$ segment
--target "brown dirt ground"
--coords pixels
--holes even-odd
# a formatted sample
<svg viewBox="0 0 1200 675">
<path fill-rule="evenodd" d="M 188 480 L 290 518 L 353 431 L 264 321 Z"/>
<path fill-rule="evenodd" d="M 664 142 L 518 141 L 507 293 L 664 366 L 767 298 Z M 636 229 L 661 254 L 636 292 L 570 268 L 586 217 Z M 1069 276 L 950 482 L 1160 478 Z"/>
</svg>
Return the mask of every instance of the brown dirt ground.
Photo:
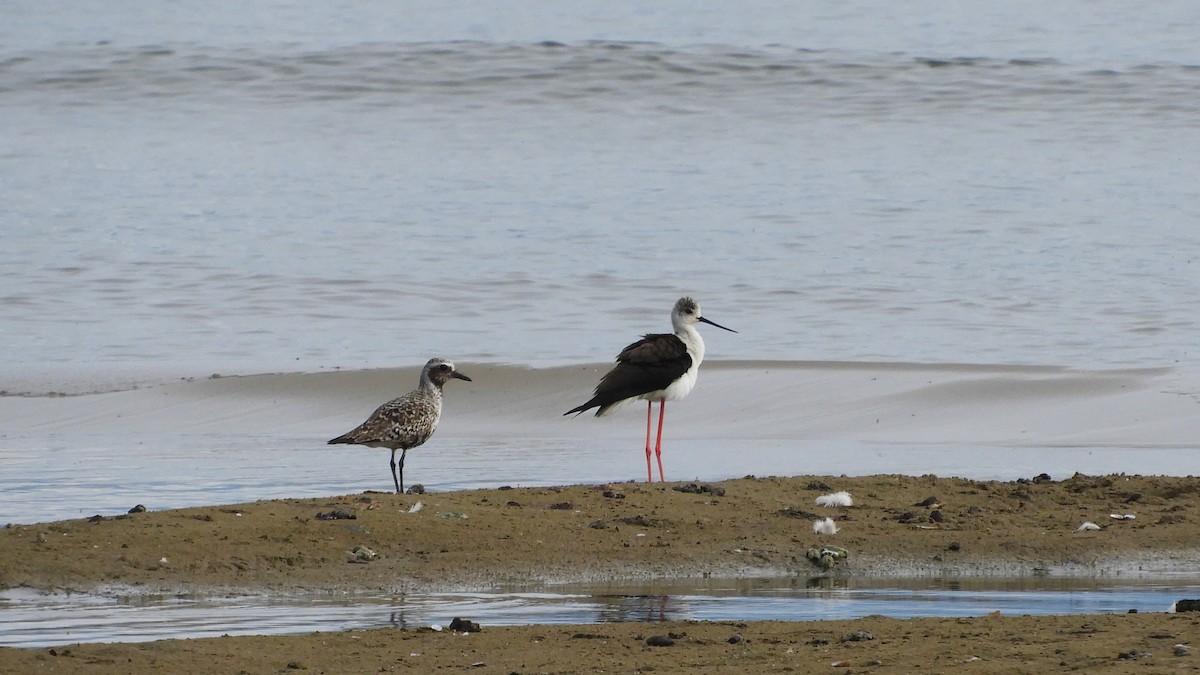
<svg viewBox="0 0 1200 675">
<path fill-rule="evenodd" d="M 320 499 L 277 500 L 0 528 L 0 587 L 88 590 L 116 587 L 153 592 L 490 589 L 513 583 L 781 575 L 1091 575 L 1193 570 L 1200 555 L 1200 478 L 1077 475 L 1062 481 L 1003 483 L 947 478 L 882 475 L 863 477 L 744 478 L 705 486 L 725 493 L 677 491 L 681 483 L 502 489 L 419 495 L 366 494 Z M 296 672 L 346 672 L 462 670 L 481 662 L 480 672 L 614 672 L 700 670 L 711 672 L 913 672 L 1039 672 L 1076 669 L 1095 673 L 1169 672 L 1200 669 L 1200 659 L 1172 655 L 1172 646 L 1200 636 L 1200 616 L 1157 614 L 900 620 L 875 617 L 852 621 L 791 623 L 689 623 L 493 628 L 467 636 L 395 629 L 297 636 L 246 637 L 0 651 L 0 672 Z M 805 554 L 832 542 L 850 553 L 830 571 L 821 571 Z M 817 508 L 814 497 L 835 490 L 852 492 L 853 508 Z M 843 530 L 834 536 L 813 534 L 811 522 L 830 515 Z M 644 637 L 670 633 L 682 635 L 672 647 L 648 647 Z M 861 628 L 874 634 L 875 640 L 842 643 L 840 637 Z M 316 514 L 339 510 L 355 519 L 320 520 Z M 356 547 L 368 547 L 377 557 L 357 561 Z M 1099 531 L 1075 532 L 1085 519 L 1101 526 Z M 1108 514 L 1136 514 L 1136 520 L 1112 520 Z M 735 645 L 726 640 L 736 632 L 747 640 Z M 939 506 L 916 506 L 932 495 Z M 1140 658 L 1117 658 L 1133 649 Z"/>
</svg>

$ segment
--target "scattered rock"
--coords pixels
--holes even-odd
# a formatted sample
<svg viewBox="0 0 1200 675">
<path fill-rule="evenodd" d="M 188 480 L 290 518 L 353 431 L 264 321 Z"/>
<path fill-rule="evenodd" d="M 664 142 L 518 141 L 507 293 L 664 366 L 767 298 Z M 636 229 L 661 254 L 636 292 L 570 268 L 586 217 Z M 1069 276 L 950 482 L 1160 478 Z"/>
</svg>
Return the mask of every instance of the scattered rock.
<svg viewBox="0 0 1200 675">
<path fill-rule="evenodd" d="M 929 515 L 930 520 L 935 523 L 942 523 L 945 519 L 943 513 L 939 510 L 933 510 Z"/>
<path fill-rule="evenodd" d="M 356 513 L 345 510 L 339 509 L 334 511 L 322 512 L 318 512 L 315 517 L 318 520 L 340 520 L 345 519 L 352 520 L 357 519 Z"/>
<path fill-rule="evenodd" d="M 506 504 L 506 506 L 511 507 L 522 507 L 522 504 L 519 502 L 510 500 Z"/>
<path fill-rule="evenodd" d="M 940 503 L 938 499 L 934 496 L 930 496 L 915 504 L 913 506 L 924 507 L 931 507 Z"/>
<path fill-rule="evenodd" d="M 468 633 L 482 632 L 479 624 L 470 620 L 456 617 L 449 623 L 449 630 Z"/>
<path fill-rule="evenodd" d="M 147 510 L 145 506 L 141 504 L 138 504 L 133 507 L 129 509 L 127 513 L 131 514 L 144 512 Z"/>
<path fill-rule="evenodd" d="M 649 518 L 644 515 L 639 515 L 636 516 L 620 518 L 620 522 L 639 527 L 648 527 L 646 528 L 663 526 L 666 524 L 663 520 Z"/>
<path fill-rule="evenodd" d="M 1181 599 L 1176 602 L 1174 606 L 1174 612 L 1183 612 L 1200 611 L 1200 599 Z"/>
<path fill-rule="evenodd" d="M 839 546 L 829 545 L 819 549 L 815 548 L 808 549 L 805 556 L 815 565 L 824 571 L 830 570 L 840 561 L 847 558 L 849 554 L 847 549 Z"/>
<path fill-rule="evenodd" d="M 376 559 L 379 557 L 377 553 L 371 549 L 363 545 L 358 545 L 348 553 L 353 557 L 350 562 L 365 563 Z"/>
<path fill-rule="evenodd" d="M 865 630 L 859 629 L 843 636 L 839 641 L 843 643 L 848 642 L 869 641 L 875 639 L 871 633 Z"/>
<path fill-rule="evenodd" d="M 598 521 L 600 520 L 590 523 L 589 526 L 592 529 L 607 529 L 607 524 L 603 521 Z"/>
<path fill-rule="evenodd" d="M 548 508 L 552 510 L 573 510 L 574 506 L 572 502 L 568 501 L 551 504 Z"/>
<path fill-rule="evenodd" d="M 807 511 L 793 507 L 789 507 L 779 510 L 777 513 L 784 516 L 809 520 L 814 520 L 822 518 L 820 515 Z"/>
<path fill-rule="evenodd" d="M 832 490 L 832 487 L 827 484 L 823 482 L 817 481 L 812 481 L 807 484 L 805 489 L 812 491 L 820 491 L 827 492 Z"/>
<path fill-rule="evenodd" d="M 1139 492 L 1135 492 L 1125 497 L 1124 503 L 1132 503 L 1140 501 L 1144 495 Z"/>
<path fill-rule="evenodd" d="M 647 638 L 645 642 L 648 646 L 657 647 L 665 647 L 675 645 L 675 640 L 668 636 L 664 635 L 655 635 Z"/>
<path fill-rule="evenodd" d="M 606 490 L 602 493 L 605 498 L 614 499 L 625 499 L 626 495 L 624 493 L 612 490 Z"/>
<path fill-rule="evenodd" d="M 956 552 L 961 550 L 961 544 L 956 541 L 952 541 L 947 545 L 946 550 Z"/>
<path fill-rule="evenodd" d="M 913 512 L 907 512 L 894 518 L 900 523 L 905 524 L 923 523 L 930 521 L 927 516 Z"/>
<path fill-rule="evenodd" d="M 730 644 L 739 644 L 745 641 L 744 636 L 739 633 L 736 633 L 728 638 L 727 642 Z"/>
<path fill-rule="evenodd" d="M 693 482 L 685 485 L 672 487 L 673 490 L 685 493 L 696 494 L 711 494 L 714 496 L 725 496 L 725 489 L 720 487 L 716 487 L 706 484 L 700 484 Z"/>
<path fill-rule="evenodd" d="M 1134 649 L 1118 653 L 1117 658 L 1123 660 L 1135 660 L 1151 656 L 1151 653 Z"/>
<path fill-rule="evenodd" d="M 1032 479 L 1032 482 L 1036 484 L 1040 483 L 1044 483 L 1053 482 L 1051 476 L 1047 473 L 1042 473 Z"/>
<path fill-rule="evenodd" d="M 1080 473 L 1076 473 L 1071 477 L 1063 482 L 1069 492 L 1079 493 L 1093 489 L 1112 487 L 1113 483 L 1112 479 L 1104 476 L 1098 477 L 1091 477 Z"/>
</svg>

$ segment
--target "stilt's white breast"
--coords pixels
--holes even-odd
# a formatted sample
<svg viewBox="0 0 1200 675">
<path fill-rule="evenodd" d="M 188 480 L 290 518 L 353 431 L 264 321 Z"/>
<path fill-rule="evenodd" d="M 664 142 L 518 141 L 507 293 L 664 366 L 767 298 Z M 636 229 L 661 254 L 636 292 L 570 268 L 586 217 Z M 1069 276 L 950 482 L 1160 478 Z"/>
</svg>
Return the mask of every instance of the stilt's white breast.
<svg viewBox="0 0 1200 675">
<path fill-rule="evenodd" d="M 651 401 L 668 400 L 679 400 L 687 396 L 695 386 L 697 380 L 699 368 L 703 360 L 705 352 L 705 346 L 702 338 L 696 329 L 688 324 L 675 334 L 683 341 L 692 360 L 691 364 L 687 371 L 664 389 L 646 393 L 637 398 L 644 400 Z"/>
</svg>

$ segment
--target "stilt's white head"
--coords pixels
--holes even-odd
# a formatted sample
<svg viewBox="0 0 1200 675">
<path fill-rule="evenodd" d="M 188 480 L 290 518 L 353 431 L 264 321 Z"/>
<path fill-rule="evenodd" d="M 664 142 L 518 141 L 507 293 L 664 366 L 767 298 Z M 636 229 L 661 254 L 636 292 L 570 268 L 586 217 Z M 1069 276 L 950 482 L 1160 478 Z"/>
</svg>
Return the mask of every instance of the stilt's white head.
<svg viewBox="0 0 1200 675">
<path fill-rule="evenodd" d="M 706 323 L 730 332 L 738 332 L 720 325 L 703 317 L 698 303 L 690 297 L 682 297 L 676 302 L 672 311 L 672 326 L 676 332 L 700 322 Z"/>
</svg>

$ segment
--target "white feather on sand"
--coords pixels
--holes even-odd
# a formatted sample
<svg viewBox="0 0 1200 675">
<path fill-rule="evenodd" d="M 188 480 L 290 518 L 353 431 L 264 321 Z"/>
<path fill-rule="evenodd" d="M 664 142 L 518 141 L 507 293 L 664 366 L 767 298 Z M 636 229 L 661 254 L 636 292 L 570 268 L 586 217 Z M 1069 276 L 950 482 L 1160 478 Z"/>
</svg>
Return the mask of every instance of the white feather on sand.
<svg viewBox="0 0 1200 675">
<path fill-rule="evenodd" d="M 813 532 L 816 534 L 825 534 L 832 535 L 838 533 L 838 528 L 835 522 L 830 518 L 824 518 L 813 522 Z"/>
<path fill-rule="evenodd" d="M 1098 525 L 1090 521 L 1084 521 L 1076 530 L 1076 532 L 1085 531 L 1092 531 L 1102 529 Z"/>
<path fill-rule="evenodd" d="M 819 496 L 815 500 L 816 505 L 829 508 L 840 507 L 849 507 L 853 505 L 852 497 L 850 493 L 845 491 L 840 491 L 831 494 Z"/>
</svg>

